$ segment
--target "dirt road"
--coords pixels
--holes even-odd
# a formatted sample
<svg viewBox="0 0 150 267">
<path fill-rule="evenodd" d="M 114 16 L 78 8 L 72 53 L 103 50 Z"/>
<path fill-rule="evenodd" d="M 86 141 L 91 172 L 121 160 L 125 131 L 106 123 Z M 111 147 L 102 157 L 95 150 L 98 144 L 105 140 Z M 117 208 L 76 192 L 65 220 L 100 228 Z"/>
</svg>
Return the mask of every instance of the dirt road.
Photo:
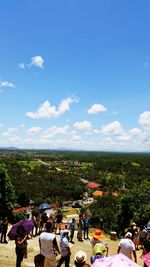
<svg viewBox="0 0 150 267">
<path fill-rule="evenodd" d="M 0 244 L 0 267 L 15 267 L 16 256 L 15 253 L 15 242 L 13 241 L 9 241 L 8 244 Z M 23 260 L 22 265 L 22 267 L 34 267 L 34 265 L 33 260 L 35 255 L 39 253 L 39 245 L 38 241 L 39 237 L 35 237 L 32 239 L 28 240 L 28 258 Z M 74 258 L 75 253 L 79 250 L 84 250 L 87 254 L 87 261 L 89 264 L 90 260 L 89 260 L 91 253 L 91 248 L 89 240 L 85 240 L 84 242 L 79 242 L 76 238 L 76 233 L 74 239 L 75 244 L 71 244 L 71 252 L 72 250 L 71 262 L 70 267 L 72 267 L 73 266 Z M 115 241 L 110 240 L 109 236 L 108 238 L 107 238 L 103 241 L 107 242 L 109 249 L 109 255 L 113 255 L 116 254 L 117 249 L 119 240 Z M 142 267 L 144 263 L 140 260 L 141 250 L 140 250 L 138 251 L 137 252 L 138 262 Z M 57 235 L 58 244 L 59 242 L 59 235 Z"/>
</svg>

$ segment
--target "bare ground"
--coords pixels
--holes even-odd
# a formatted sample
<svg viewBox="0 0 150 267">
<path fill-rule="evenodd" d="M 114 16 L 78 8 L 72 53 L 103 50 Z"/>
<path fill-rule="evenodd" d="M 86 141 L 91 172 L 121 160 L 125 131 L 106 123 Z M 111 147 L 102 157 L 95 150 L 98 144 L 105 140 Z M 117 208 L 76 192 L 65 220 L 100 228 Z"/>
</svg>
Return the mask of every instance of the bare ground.
<svg viewBox="0 0 150 267">
<path fill-rule="evenodd" d="M 15 267 L 16 256 L 15 253 L 15 242 L 13 241 L 9 241 L 8 244 L 0 244 L 0 267 Z M 28 240 L 28 258 L 23 260 L 22 265 L 22 267 L 32 267 L 34 266 L 33 259 L 34 261 L 34 256 L 39 253 L 39 247 L 38 238 L 40 237 L 35 237 L 32 239 Z M 72 267 L 73 266 L 74 258 L 75 253 L 79 250 L 84 250 L 87 254 L 87 260 L 88 264 L 90 261 L 91 251 L 91 247 L 88 239 L 83 242 L 79 242 L 76 238 L 76 233 L 74 239 L 75 244 L 71 244 L 71 252 L 72 250 L 71 262 L 70 267 Z M 103 240 L 108 243 L 109 250 L 109 255 L 113 255 L 116 254 L 119 240 L 113 241 L 108 237 Z M 143 266 L 143 262 L 141 261 L 140 256 L 142 252 L 142 250 L 138 250 L 140 251 L 137 251 L 138 264 L 142 266 Z M 59 242 L 59 237 L 57 234 L 58 244 Z"/>
</svg>

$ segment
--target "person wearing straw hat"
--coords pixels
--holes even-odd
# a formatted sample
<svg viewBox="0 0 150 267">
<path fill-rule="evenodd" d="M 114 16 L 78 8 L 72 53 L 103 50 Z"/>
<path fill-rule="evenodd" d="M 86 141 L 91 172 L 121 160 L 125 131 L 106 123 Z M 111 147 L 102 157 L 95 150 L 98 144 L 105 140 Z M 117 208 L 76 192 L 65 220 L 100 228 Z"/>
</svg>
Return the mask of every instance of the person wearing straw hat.
<svg viewBox="0 0 150 267">
<path fill-rule="evenodd" d="M 104 240 L 105 236 L 101 230 L 100 229 L 96 229 L 92 234 L 92 239 L 90 241 L 91 247 L 92 245 L 92 251 L 94 255 L 94 251 L 93 250 L 96 244 L 101 243 L 103 244 L 105 248 L 106 256 L 108 256 L 108 248 L 107 244 L 104 244 L 102 240 L 103 238 Z"/>
<path fill-rule="evenodd" d="M 86 253 L 84 251 L 80 250 L 75 254 L 74 260 L 75 258 L 74 267 L 83 267 L 86 262 Z"/>
</svg>

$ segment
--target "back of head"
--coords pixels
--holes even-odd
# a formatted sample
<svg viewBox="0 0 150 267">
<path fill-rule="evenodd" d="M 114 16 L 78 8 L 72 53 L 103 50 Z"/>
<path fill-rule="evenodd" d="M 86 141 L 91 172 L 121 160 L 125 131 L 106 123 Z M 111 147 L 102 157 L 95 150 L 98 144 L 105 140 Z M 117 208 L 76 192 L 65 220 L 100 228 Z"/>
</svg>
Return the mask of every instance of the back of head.
<svg viewBox="0 0 150 267">
<path fill-rule="evenodd" d="M 125 238 L 127 238 L 131 239 L 132 237 L 132 233 L 131 232 L 127 232 L 125 235 Z"/>
<path fill-rule="evenodd" d="M 45 257 L 41 254 L 37 254 L 34 258 L 34 261 L 35 267 L 44 267 L 44 261 Z"/>
<path fill-rule="evenodd" d="M 46 223 L 46 229 L 47 231 L 51 231 L 52 227 L 52 223 L 49 221 L 47 222 Z"/>
</svg>

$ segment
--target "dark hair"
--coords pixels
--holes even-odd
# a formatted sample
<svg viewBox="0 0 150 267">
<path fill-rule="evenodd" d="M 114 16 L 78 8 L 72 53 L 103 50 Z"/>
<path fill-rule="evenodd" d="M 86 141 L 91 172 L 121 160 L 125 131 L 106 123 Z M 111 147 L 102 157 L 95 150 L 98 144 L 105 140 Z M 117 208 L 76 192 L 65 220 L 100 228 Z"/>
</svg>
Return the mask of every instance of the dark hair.
<svg viewBox="0 0 150 267">
<path fill-rule="evenodd" d="M 48 231 L 52 229 L 52 224 L 49 220 L 47 223 L 46 221 L 46 230 Z"/>
<path fill-rule="evenodd" d="M 41 254 L 37 254 L 34 258 L 34 263 L 36 267 L 38 264 L 44 263 L 44 261 L 45 257 Z"/>
<path fill-rule="evenodd" d="M 25 230 L 23 225 L 20 225 L 17 229 L 16 231 L 17 235 L 20 233 L 21 230 L 24 234 L 25 232 Z"/>
</svg>

